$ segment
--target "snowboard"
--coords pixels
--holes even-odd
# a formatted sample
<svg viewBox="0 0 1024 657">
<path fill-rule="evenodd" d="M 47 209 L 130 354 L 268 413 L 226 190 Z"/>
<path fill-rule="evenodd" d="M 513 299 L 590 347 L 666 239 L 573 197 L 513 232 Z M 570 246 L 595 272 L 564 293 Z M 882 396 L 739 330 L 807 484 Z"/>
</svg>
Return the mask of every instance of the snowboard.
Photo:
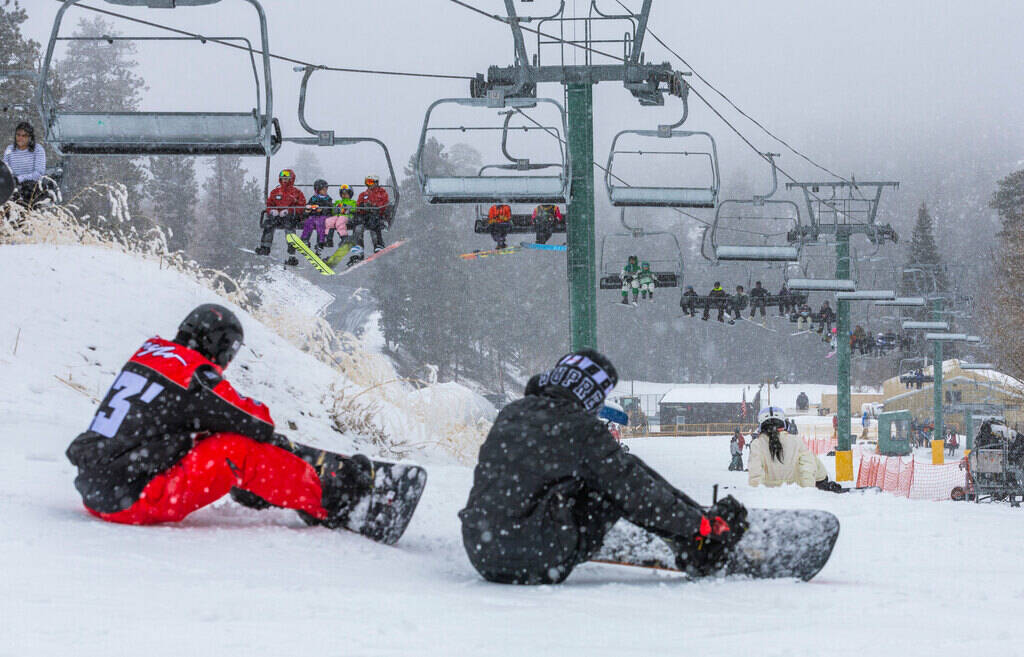
<svg viewBox="0 0 1024 657">
<path fill-rule="evenodd" d="M 349 273 L 385 255 L 394 251 L 407 242 L 407 240 L 400 240 L 368 256 L 343 270 L 335 272 L 335 275 L 341 276 Z"/>
<path fill-rule="evenodd" d="M 308 262 L 323 275 L 332 275 L 336 272 L 322 260 L 296 233 L 286 233 L 286 242 L 303 255 Z"/>
<path fill-rule="evenodd" d="M 518 253 L 522 250 L 521 247 L 515 246 L 511 246 L 503 249 L 479 250 L 467 253 L 459 254 L 459 258 L 467 260 L 482 258 L 499 255 L 509 255 Z"/>
<path fill-rule="evenodd" d="M 838 519 L 830 512 L 815 510 L 748 509 L 749 527 L 720 571 L 705 577 L 742 576 L 757 579 L 796 578 L 809 582 L 827 563 L 838 537 L 840 525 Z M 675 555 L 665 542 L 653 534 L 621 519 L 607 534 L 602 546 L 592 560 L 599 563 L 665 570 L 680 572 L 675 565 Z"/>
<path fill-rule="evenodd" d="M 425 487 L 427 479 L 426 470 L 417 465 L 373 459 L 374 483 L 372 490 L 355 505 L 343 527 L 380 543 L 392 545 L 398 541 L 411 521 Z M 325 463 L 333 459 L 348 460 L 345 456 L 288 441 L 285 447 L 311 464 L 319 471 Z M 317 520 L 299 514 L 309 524 L 317 524 Z"/>
<path fill-rule="evenodd" d="M 7 164 L 0 160 L 0 204 L 5 203 L 13 198 L 17 185 L 14 176 Z"/>
<path fill-rule="evenodd" d="M 566 245 L 556 245 L 542 244 L 530 242 L 521 242 L 520 246 L 527 249 L 561 252 L 565 252 L 567 248 Z"/>
</svg>

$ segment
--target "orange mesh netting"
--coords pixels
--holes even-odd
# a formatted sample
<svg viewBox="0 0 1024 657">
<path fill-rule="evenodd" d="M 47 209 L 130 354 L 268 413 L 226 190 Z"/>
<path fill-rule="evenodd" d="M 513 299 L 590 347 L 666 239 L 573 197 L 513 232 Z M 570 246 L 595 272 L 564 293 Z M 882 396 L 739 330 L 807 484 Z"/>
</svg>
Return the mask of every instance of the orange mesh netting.
<svg viewBox="0 0 1024 657">
<path fill-rule="evenodd" d="M 888 457 L 876 455 L 864 455 L 860 461 L 857 478 L 857 487 L 877 486 L 884 491 L 912 499 L 931 500 L 948 500 L 953 489 L 965 486 L 966 474 L 958 462 L 940 465 L 916 461 L 913 456 L 901 457 Z"/>
</svg>

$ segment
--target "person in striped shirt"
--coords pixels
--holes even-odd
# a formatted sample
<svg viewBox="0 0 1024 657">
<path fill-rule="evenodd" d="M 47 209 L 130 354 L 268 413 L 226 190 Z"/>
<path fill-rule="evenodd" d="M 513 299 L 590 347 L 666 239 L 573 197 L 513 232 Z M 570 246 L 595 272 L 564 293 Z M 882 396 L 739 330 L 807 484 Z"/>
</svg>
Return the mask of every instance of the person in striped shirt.
<svg viewBox="0 0 1024 657">
<path fill-rule="evenodd" d="M 3 161 L 11 170 L 16 180 L 20 184 L 27 182 L 37 183 L 45 175 L 46 167 L 46 157 L 44 149 L 36 140 L 33 127 L 28 122 L 20 122 L 15 131 L 14 142 L 5 149 L 3 156 Z"/>
</svg>

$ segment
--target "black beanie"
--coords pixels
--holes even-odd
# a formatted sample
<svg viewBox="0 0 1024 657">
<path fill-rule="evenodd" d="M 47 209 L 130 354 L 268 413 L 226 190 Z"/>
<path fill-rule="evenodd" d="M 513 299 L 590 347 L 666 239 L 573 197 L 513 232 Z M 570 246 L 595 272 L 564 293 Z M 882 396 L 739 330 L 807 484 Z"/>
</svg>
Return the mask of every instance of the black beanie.
<svg viewBox="0 0 1024 657">
<path fill-rule="evenodd" d="M 591 412 L 599 412 L 607 396 L 618 382 L 618 375 L 613 365 L 603 354 L 591 349 L 584 349 L 568 354 L 561 358 L 553 369 L 539 375 L 538 383 L 540 387 L 551 385 L 569 389 L 586 409 Z"/>
</svg>

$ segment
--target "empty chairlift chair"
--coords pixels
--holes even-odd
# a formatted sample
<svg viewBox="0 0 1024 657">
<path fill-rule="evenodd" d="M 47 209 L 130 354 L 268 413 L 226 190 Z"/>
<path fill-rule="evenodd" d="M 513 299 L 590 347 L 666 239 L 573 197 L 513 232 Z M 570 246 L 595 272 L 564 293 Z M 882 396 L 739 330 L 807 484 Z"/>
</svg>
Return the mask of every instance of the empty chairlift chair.
<svg viewBox="0 0 1024 657">
<path fill-rule="evenodd" d="M 424 198 L 431 203 L 479 203 L 483 204 L 504 203 L 567 203 L 569 196 L 571 170 L 566 147 L 567 123 L 565 110 L 559 102 L 544 98 L 514 98 L 460 98 L 440 99 L 431 104 L 425 116 L 416 159 L 416 172 Z M 424 155 L 428 139 L 441 132 L 465 132 L 502 132 L 501 148 L 508 162 L 487 164 L 472 175 L 454 175 L 450 172 L 427 170 Z M 558 161 L 537 163 L 527 158 L 514 158 L 508 155 L 507 141 L 510 131 L 537 132 L 554 141 L 559 156 Z M 440 126 L 430 123 L 435 110 L 442 105 L 456 105 L 480 110 L 481 114 L 490 112 L 496 117 L 504 116 L 500 125 L 468 126 Z M 560 125 L 545 125 L 528 117 L 522 110 L 536 108 L 542 104 L 555 108 L 560 118 Z M 523 116 L 526 124 L 510 128 L 512 115 Z"/>
<path fill-rule="evenodd" d="M 711 242 L 712 260 L 719 261 L 784 262 L 798 262 L 805 231 L 801 227 L 800 207 L 793 201 L 771 198 L 777 190 L 777 171 L 774 159 L 777 154 L 768 153 L 763 155 L 771 163 L 772 187 L 766 195 L 756 195 L 749 199 L 725 199 L 718 204 L 708 236 Z"/>
<path fill-rule="evenodd" d="M 267 24 L 263 9 L 256 0 L 245 0 L 257 10 L 260 29 L 260 58 L 262 62 L 262 85 L 256 62 L 256 51 L 246 37 L 118 37 L 96 36 L 95 41 L 123 40 L 136 41 L 239 41 L 244 43 L 249 53 L 256 90 L 255 108 L 238 112 L 101 112 L 77 111 L 59 106 L 54 102 L 47 85 L 55 47 L 58 41 L 79 37 L 59 37 L 63 15 L 79 0 L 65 0 L 56 15 L 42 67 L 37 101 L 46 129 L 47 140 L 62 154 L 98 155 L 191 155 L 196 156 L 227 155 L 270 156 L 280 145 L 280 130 L 272 114 L 273 107 Z M 137 7 L 164 8 L 180 8 L 215 4 L 221 0 L 105 0 L 112 4 Z"/>
<path fill-rule="evenodd" d="M 717 204 L 720 182 L 717 149 L 713 138 L 708 132 L 664 129 L 652 130 L 625 130 L 615 134 L 609 154 L 605 175 L 606 188 L 611 205 L 618 207 L 649 207 L 714 208 Z M 666 175 L 678 176 L 677 184 L 633 185 L 637 173 L 631 175 L 624 173 L 623 160 L 631 156 L 646 162 Z M 694 157 L 704 164 L 700 167 L 706 171 L 704 184 L 686 184 L 682 179 L 687 173 L 672 165 L 672 161 L 679 162 Z M 706 143 L 706 148 L 698 150 L 683 150 L 671 146 L 685 140 L 699 140 Z M 627 136 L 636 137 L 641 142 L 651 142 L 650 148 L 644 148 L 620 145 L 620 140 Z"/>
</svg>

